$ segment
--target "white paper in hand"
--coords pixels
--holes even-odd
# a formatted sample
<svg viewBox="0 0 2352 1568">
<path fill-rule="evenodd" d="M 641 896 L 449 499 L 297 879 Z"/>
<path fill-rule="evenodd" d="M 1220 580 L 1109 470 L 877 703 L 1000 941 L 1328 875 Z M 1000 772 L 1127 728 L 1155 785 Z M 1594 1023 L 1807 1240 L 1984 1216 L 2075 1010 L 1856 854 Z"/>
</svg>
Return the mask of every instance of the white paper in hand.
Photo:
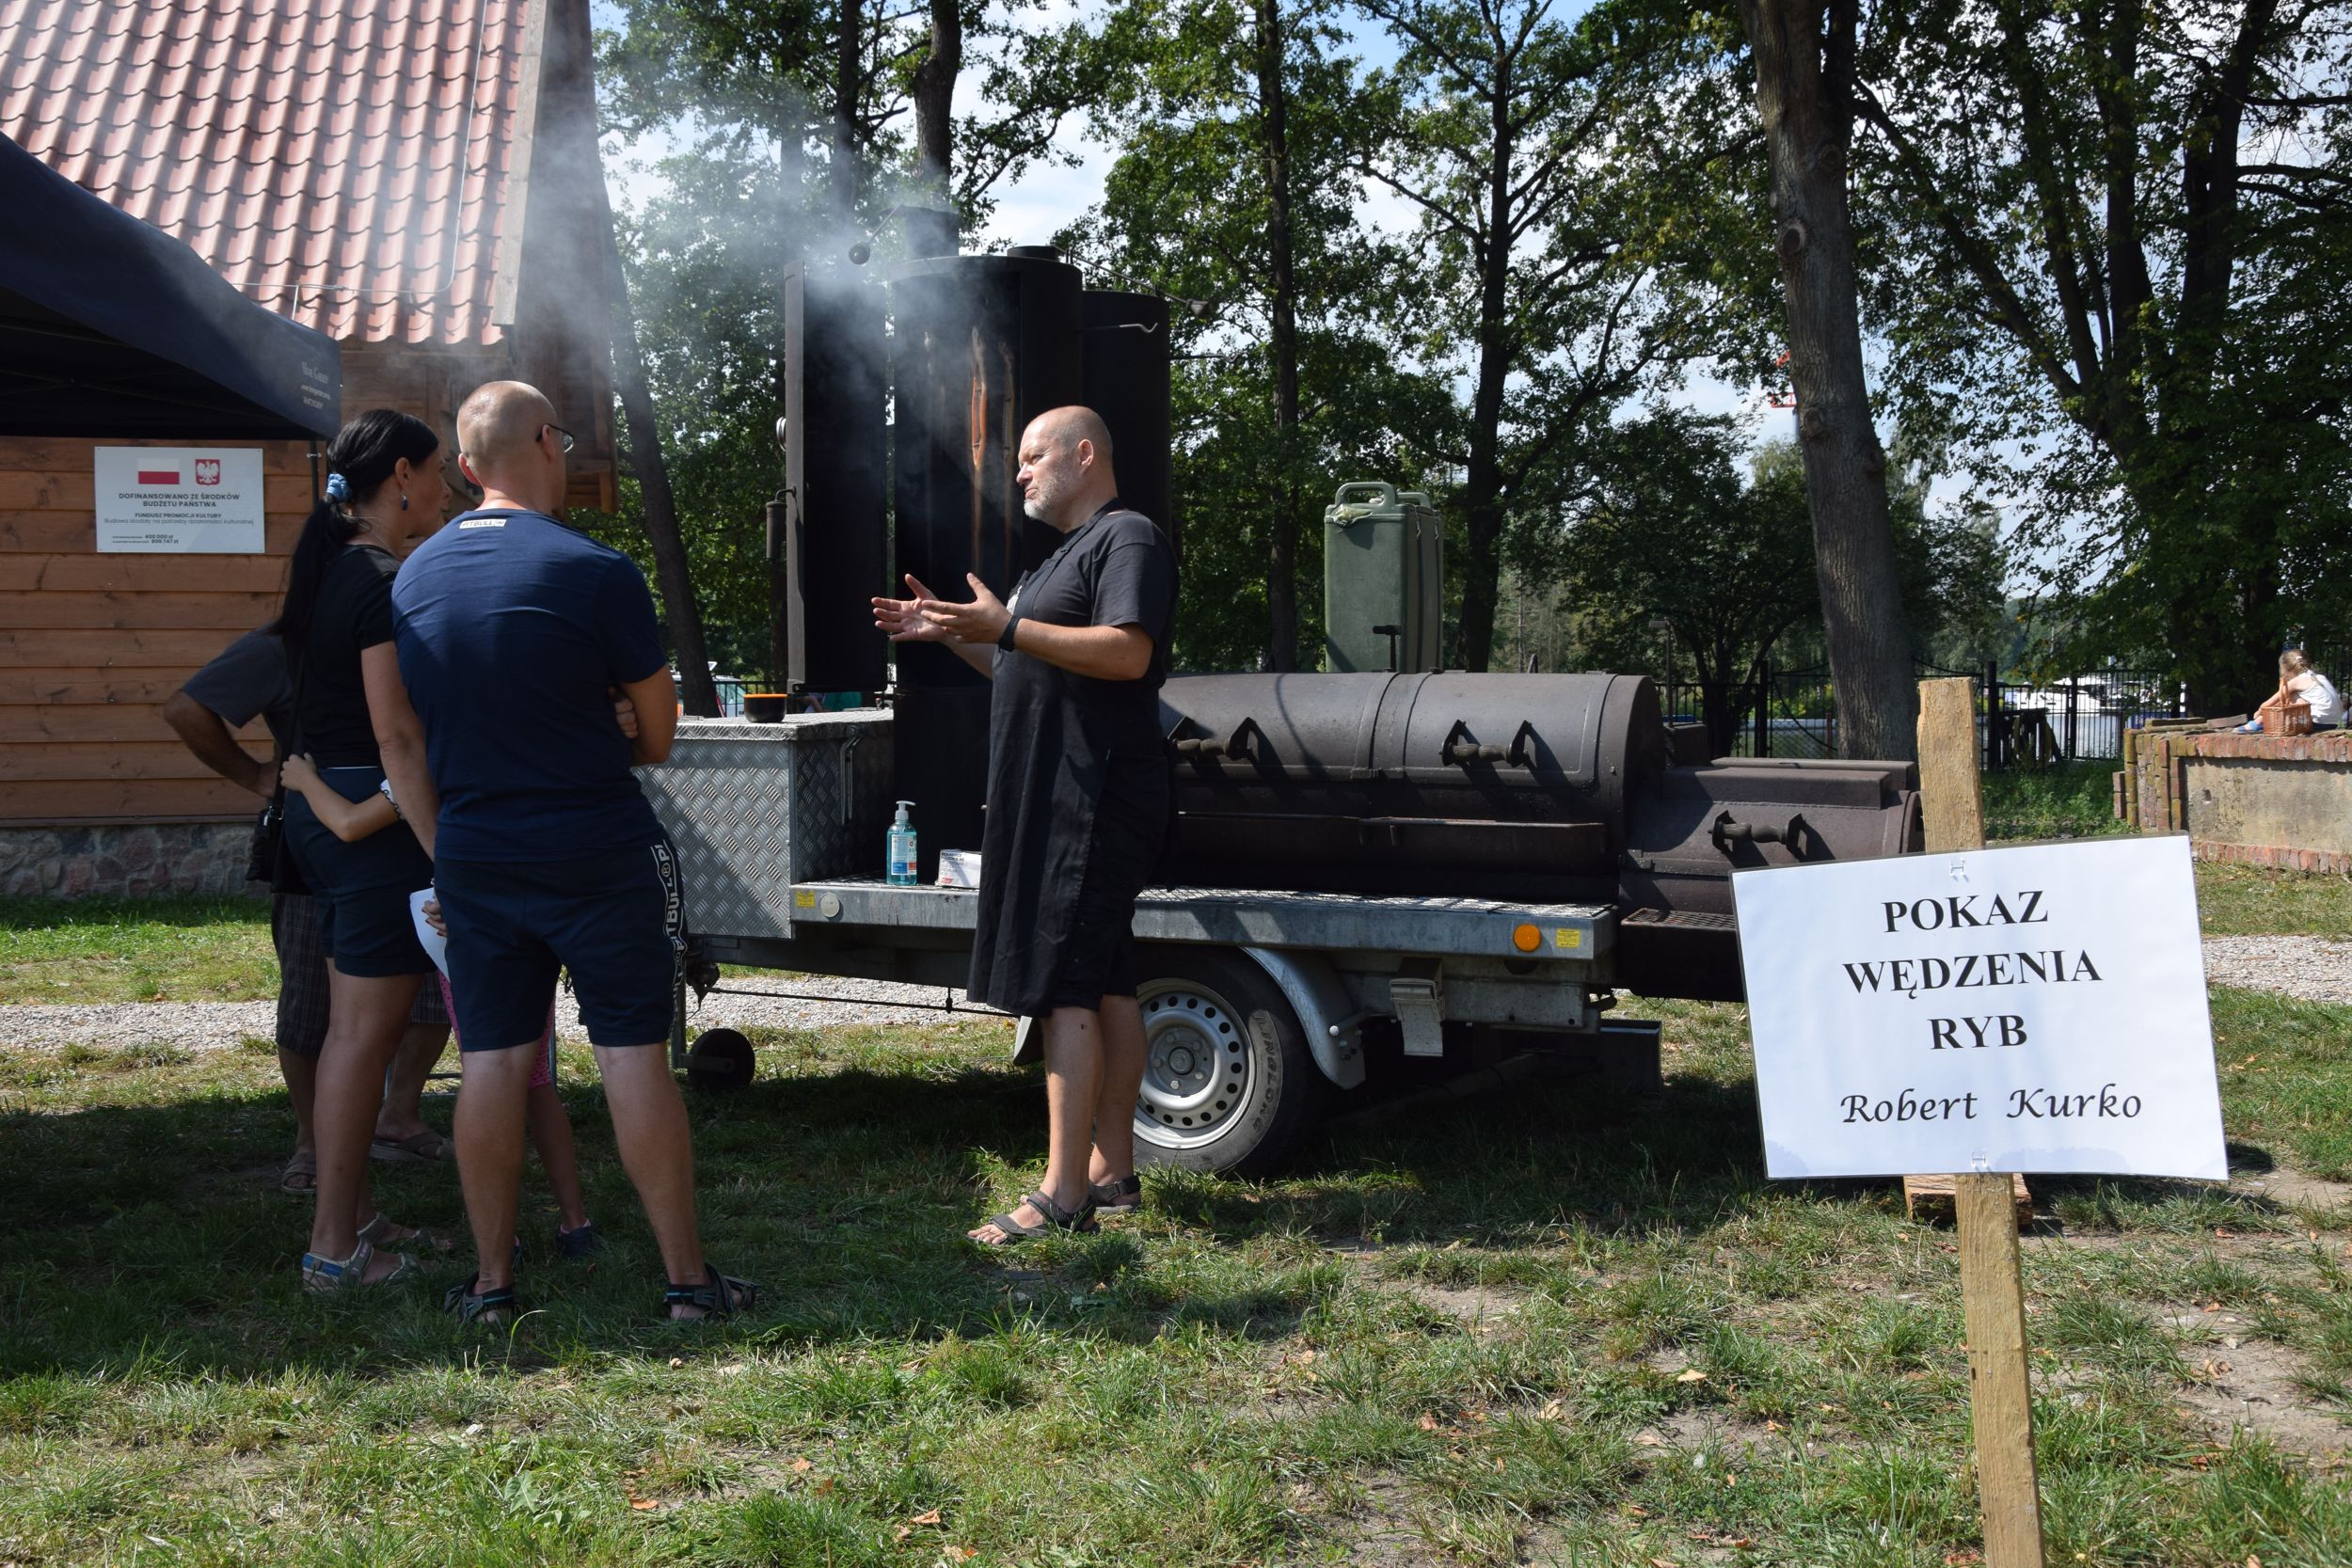
<svg viewBox="0 0 2352 1568">
<path fill-rule="evenodd" d="M 409 905 L 416 933 L 427 955 L 443 976 L 447 977 L 446 939 L 426 920 L 423 906 L 435 898 L 435 889 L 429 885 L 409 895 Z"/>
</svg>

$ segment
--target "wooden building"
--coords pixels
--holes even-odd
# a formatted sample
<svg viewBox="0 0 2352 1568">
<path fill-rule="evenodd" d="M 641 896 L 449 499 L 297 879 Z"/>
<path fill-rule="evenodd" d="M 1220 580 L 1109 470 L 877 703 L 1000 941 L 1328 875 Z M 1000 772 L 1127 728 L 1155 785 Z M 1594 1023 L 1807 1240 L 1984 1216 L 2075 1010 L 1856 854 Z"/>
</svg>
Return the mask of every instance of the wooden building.
<svg viewBox="0 0 2352 1568">
<path fill-rule="evenodd" d="M 570 504 L 610 509 L 616 483 L 607 329 L 612 236 L 596 142 L 587 0 L 158 0 L 137 5 L 66 0 L 0 0 L 0 133 L 87 192 L 188 245 L 250 301 L 332 339 L 341 355 L 341 417 L 377 405 L 402 408 L 432 422 L 454 451 L 453 410 L 475 385 L 511 376 L 545 388 L 577 437 Z M 87 429 L 60 427 L 34 400 L 0 397 L 0 892 L 233 888 L 243 847 L 222 825 L 249 823 L 254 802 L 190 757 L 154 710 L 199 663 L 274 613 L 288 553 L 313 499 L 320 439 L 210 439 L 205 408 L 187 399 L 184 425 L 129 405 L 95 404 Z M 98 549 L 95 469 L 102 447 L 252 448 L 264 468 L 266 549 L 254 553 L 104 553 Z"/>
</svg>

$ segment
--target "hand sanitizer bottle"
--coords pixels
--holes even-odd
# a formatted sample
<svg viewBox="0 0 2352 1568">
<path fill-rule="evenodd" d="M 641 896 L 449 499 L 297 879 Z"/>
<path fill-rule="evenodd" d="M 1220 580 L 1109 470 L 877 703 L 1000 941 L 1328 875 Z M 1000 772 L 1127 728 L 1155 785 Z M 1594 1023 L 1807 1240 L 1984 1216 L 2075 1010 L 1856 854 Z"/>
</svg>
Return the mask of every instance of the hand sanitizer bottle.
<svg viewBox="0 0 2352 1568">
<path fill-rule="evenodd" d="M 887 833 L 886 849 L 886 881 L 892 886 L 914 886 L 917 884 L 918 851 L 916 832 L 911 822 L 909 814 L 914 802 L 907 800 L 898 800 L 895 820 Z"/>
</svg>

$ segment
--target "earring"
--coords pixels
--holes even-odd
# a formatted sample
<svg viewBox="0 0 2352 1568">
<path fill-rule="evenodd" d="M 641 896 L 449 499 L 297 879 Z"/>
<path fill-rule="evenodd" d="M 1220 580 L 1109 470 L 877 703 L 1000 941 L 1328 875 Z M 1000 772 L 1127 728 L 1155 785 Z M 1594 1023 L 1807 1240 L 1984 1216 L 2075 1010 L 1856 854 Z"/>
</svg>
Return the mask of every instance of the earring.
<svg viewBox="0 0 2352 1568">
<path fill-rule="evenodd" d="M 409 506 L 409 500 L 405 492 L 400 495 L 399 502 L 401 510 L 407 510 Z"/>
</svg>

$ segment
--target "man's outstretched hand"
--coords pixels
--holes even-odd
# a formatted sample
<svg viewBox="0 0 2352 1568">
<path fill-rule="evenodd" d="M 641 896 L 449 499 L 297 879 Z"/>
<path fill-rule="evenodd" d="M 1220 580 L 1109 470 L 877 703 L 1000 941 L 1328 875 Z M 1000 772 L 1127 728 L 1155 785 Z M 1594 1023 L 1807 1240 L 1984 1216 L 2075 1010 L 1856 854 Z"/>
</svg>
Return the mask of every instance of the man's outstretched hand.
<svg viewBox="0 0 2352 1568">
<path fill-rule="evenodd" d="M 911 573 L 904 579 L 916 597 L 905 600 L 876 597 L 872 600 L 878 629 L 883 630 L 893 641 L 929 641 L 989 644 L 995 642 L 1010 617 L 1003 602 L 975 575 L 967 574 L 967 582 L 976 596 L 969 604 L 946 603 Z"/>
</svg>

